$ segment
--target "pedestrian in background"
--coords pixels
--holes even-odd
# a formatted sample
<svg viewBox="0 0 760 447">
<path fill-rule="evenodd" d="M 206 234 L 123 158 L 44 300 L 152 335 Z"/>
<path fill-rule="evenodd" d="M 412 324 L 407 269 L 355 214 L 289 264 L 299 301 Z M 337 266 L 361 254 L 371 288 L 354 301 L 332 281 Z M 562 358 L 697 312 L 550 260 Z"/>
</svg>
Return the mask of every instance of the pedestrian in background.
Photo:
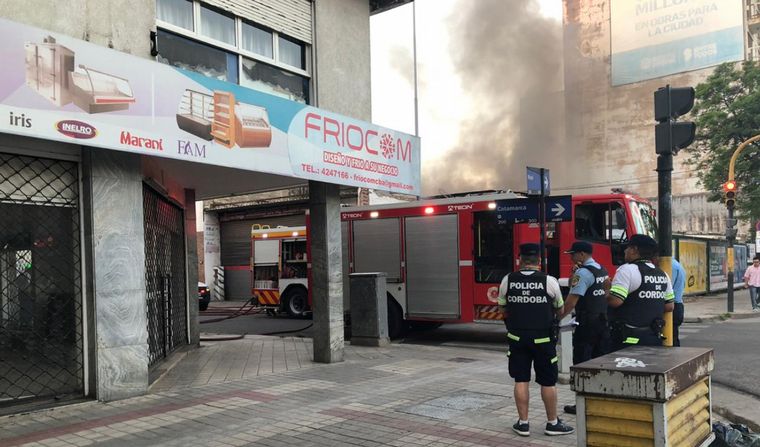
<svg viewBox="0 0 760 447">
<path fill-rule="evenodd" d="M 653 264 L 652 260 L 658 253 L 656 241 L 649 236 L 638 234 L 631 236 L 624 252 L 626 263 L 618 268 L 606 296 L 610 309 L 610 325 L 613 352 L 632 345 L 653 346 L 662 346 L 663 316 L 665 312 L 672 312 L 674 308 L 674 296 L 671 281 L 667 274 Z"/>
<path fill-rule="evenodd" d="M 590 243 L 583 241 L 576 241 L 565 253 L 570 255 L 574 265 L 574 271 L 570 281 L 570 290 L 564 305 L 560 320 L 574 311 L 576 320 L 578 324 L 573 333 L 573 365 L 578 364 L 608 353 L 610 348 L 610 339 L 607 314 L 608 307 L 605 295 L 604 283 L 609 279 L 608 272 L 592 258 L 593 247 Z M 576 405 L 566 405 L 563 410 L 571 415 L 576 413 Z"/>
<path fill-rule="evenodd" d="M 753 259 L 753 265 L 748 268 L 745 273 L 743 278 L 745 282 L 745 288 L 749 288 L 750 294 L 750 298 L 753 312 L 757 312 L 760 311 L 760 306 L 758 303 L 758 299 L 760 299 L 760 254 L 756 254 Z"/>
<path fill-rule="evenodd" d="M 673 325 L 673 346 L 680 346 L 679 329 L 684 320 L 684 310 L 683 298 L 686 282 L 686 273 L 683 267 L 678 260 L 672 257 L 672 284 L 674 296 Z"/>
<path fill-rule="evenodd" d="M 519 258 L 521 267 L 519 271 L 510 273 L 503 278 L 499 288 L 498 303 L 505 316 L 508 344 L 508 364 L 509 374 L 514 380 L 514 395 L 519 418 L 512 428 L 519 436 L 530 436 L 528 415 L 529 407 L 529 384 L 531 377 L 531 365 L 535 372 L 535 380 L 541 387 L 541 394 L 547 417 L 544 433 L 551 436 L 570 434 L 574 432 L 573 428 L 563 423 L 557 416 L 557 395 L 556 384 L 558 377 L 558 371 L 556 347 L 556 320 L 563 307 L 563 300 L 558 280 L 540 271 L 540 249 L 538 244 L 530 243 L 520 245 Z"/>
</svg>

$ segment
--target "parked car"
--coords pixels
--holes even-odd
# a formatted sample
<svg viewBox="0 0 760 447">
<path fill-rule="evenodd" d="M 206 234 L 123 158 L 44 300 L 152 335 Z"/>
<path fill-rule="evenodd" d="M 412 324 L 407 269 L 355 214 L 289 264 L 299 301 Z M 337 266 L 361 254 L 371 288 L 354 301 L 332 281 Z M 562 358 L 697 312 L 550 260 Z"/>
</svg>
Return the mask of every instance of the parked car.
<svg viewBox="0 0 760 447">
<path fill-rule="evenodd" d="M 205 311 L 208 307 L 211 298 L 210 295 L 210 291 L 208 287 L 205 283 L 199 282 L 198 283 L 199 309 L 201 311 Z"/>
</svg>

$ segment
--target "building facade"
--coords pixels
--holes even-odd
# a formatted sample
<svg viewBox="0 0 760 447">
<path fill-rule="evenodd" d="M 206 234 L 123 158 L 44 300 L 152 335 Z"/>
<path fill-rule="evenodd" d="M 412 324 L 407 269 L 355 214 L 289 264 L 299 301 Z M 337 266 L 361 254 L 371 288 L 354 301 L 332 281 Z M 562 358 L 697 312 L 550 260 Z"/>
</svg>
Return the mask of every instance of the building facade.
<svg viewBox="0 0 760 447">
<path fill-rule="evenodd" d="M 35 38 L 6 53 L 8 67 L 26 60 L 26 73 L 9 73 L 0 84 L 0 104 L 8 122 L 0 130 L 0 351 L 0 413 L 92 397 L 106 401 L 144 394 L 165 359 L 178 350 L 198 346 L 197 299 L 198 262 L 195 201 L 273 189 L 306 187 L 307 179 L 293 175 L 280 175 L 207 162 L 212 147 L 261 146 L 262 138 L 280 138 L 276 131 L 262 137 L 256 119 L 241 117 L 235 130 L 221 128 L 225 102 L 248 111 L 261 109 L 235 103 L 230 92 L 263 98 L 285 110 L 314 105 L 325 116 L 335 113 L 357 120 L 370 120 L 369 13 L 402 2 L 355 0 L 141 0 L 126 2 L 111 0 L 24 1 L 0 0 L 0 31 L 18 30 Z M 213 92 L 179 91 L 179 100 L 164 111 L 162 103 L 146 99 L 172 93 L 173 85 L 160 82 L 153 69 L 127 79 L 111 74 L 142 66 L 145 61 L 155 61 L 182 69 L 180 79 L 214 86 Z M 121 130 L 110 144 L 99 143 L 113 127 L 135 128 L 139 120 L 126 111 L 142 111 L 153 120 L 144 131 L 157 134 L 177 126 L 204 138 L 185 141 Z M 99 128 L 81 120 L 61 120 L 49 125 L 49 111 L 100 120 Z M 314 200 L 331 207 L 330 187 Z M 213 108 L 213 125 L 206 117 Z"/>
<path fill-rule="evenodd" d="M 675 86 L 695 86 L 707 79 L 716 64 L 725 60 L 757 59 L 758 25 L 758 3 L 753 0 L 738 0 L 726 2 L 707 2 L 698 10 L 691 10 L 682 2 L 627 2 L 623 0 L 564 0 L 564 87 L 566 159 L 569 174 L 561 178 L 563 192 L 582 193 L 604 192 L 614 188 L 621 188 L 651 198 L 657 198 L 656 156 L 654 146 L 653 92 L 668 84 Z M 674 157 L 673 183 L 673 232 L 720 235 L 725 231 L 725 208 L 721 203 L 707 202 L 707 195 L 698 184 L 697 174 L 688 160 L 688 154 L 682 152 Z M 711 40 L 704 36 L 690 36 L 689 26 L 704 30 L 711 14 L 720 15 L 718 32 L 726 33 L 739 27 L 741 46 L 737 54 L 720 59 L 724 53 L 725 33 Z M 634 41 L 649 38 L 658 45 L 660 60 L 641 52 Z M 664 67 L 671 62 L 683 68 L 657 72 L 658 63 Z M 639 8 L 626 18 L 614 13 L 624 8 Z M 677 40 L 688 37 L 686 47 L 674 50 Z M 693 64 L 703 54 L 715 63 Z M 672 33 L 670 40 L 658 39 L 657 33 Z M 626 35 L 624 29 L 634 23 L 637 29 Z M 626 79 L 625 69 L 630 69 L 634 76 Z M 588 163 L 595 165 L 592 174 L 588 175 Z M 651 19 L 639 22 L 637 14 Z M 733 9 L 727 12 L 720 9 L 730 5 Z M 672 61 L 667 60 L 670 51 L 674 54 Z M 631 68 L 633 56 L 638 65 Z M 634 70 L 641 70 L 639 78 Z"/>
</svg>

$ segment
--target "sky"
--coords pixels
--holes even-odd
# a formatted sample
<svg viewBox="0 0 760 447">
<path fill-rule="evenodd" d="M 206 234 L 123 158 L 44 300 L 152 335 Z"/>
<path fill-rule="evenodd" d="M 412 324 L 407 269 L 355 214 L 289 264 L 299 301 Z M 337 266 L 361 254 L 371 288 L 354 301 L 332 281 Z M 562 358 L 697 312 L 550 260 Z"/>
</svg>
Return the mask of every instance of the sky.
<svg viewBox="0 0 760 447">
<path fill-rule="evenodd" d="M 526 88 L 543 88 L 540 82 L 561 91 L 561 30 L 562 0 L 416 0 L 416 25 L 419 134 L 422 140 L 422 173 L 423 195 L 438 194 L 481 189 L 503 188 L 501 171 L 519 140 L 515 131 L 519 127 L 521 99 Z M 414 117 L 412 5 L 408 4 L 371 17 L 372 123 L 412 134 L 415 133 Z M 439 174 L 443 171 L 448 172 L 456 167 L 462 167 L 446 177 Z M 466 158 L 473 163 L 459 163 Z M 517 60 L 531 62 L 515 64 Z"/>
</svg>

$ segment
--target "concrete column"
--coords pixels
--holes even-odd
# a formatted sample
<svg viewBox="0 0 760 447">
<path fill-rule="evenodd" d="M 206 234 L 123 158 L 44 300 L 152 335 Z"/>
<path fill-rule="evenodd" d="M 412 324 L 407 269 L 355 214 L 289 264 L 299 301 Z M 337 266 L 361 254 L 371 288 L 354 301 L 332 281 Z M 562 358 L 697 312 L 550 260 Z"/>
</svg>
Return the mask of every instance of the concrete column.
<svg viewBox="0 0 760 447">
<path fill-rule="evenodd" d="M 351 344 L 355 345 L 380 347 L 389 345 L 387 306 L 386 278 L 387 274 L 384 271 L 374 273 L 355 273 L 350 275 Z"/>
<path fill-rule="evenodd" d="M 200 333 L 198 319 L 198 296 L 197 292 L 198 286 L 198 264 L 197 241 L 196 216 L 195 209 L 195 191 L 191 189 L 184 189 L 185 220 L 184 224 L 186 239 L 186 271 L 188 308 L 189 345 L 198 345 Z"/>
<path fill-rule="evenodd" d="M 342 265 L 339 186 L 310 180 L 309 188 L 310 230 L 311 234 L 312 292 L 312 301 L 314 328 L 313 337 L 314 361 L 325 363 L 339 362 L 343 360 L 344 339 Z"/>
<path fill-rule="evenodd" d="M 148 347 L 144 241 L 143 190 L 140 159 L 137 155 L 101 149 L 84 148 L 83 155 L 87 175 L 84 179 L 87 214 L 92 219 L 85 228 L 90 232 L 85 238 L 90 242 L 92 266 L 90 282 L 94 299 L 95 357 L 95 385 L 97 398 L 102 401 L 110 401 L 145 394 L 149 386 L 148 367 Z"/>
<path fill-rule="evenodd" d="M 214 268 L 221 265 L 220 242 L 220 226 L 218 216 L 215 212 L 204 212 L 204 266 L 205 282 L 211 292 L 211 298 L 214 300 L 223 300 L 223 287 L 216 283 Z"/>
</svg>

